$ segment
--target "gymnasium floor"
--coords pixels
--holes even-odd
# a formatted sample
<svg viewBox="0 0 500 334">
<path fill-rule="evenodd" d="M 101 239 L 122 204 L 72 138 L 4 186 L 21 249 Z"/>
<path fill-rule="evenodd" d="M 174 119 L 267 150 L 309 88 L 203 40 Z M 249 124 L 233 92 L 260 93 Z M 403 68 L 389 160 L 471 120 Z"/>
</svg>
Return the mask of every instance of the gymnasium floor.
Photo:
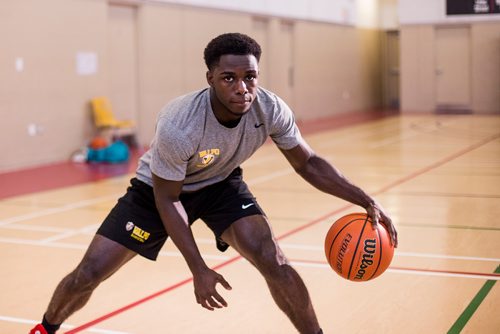
<svg viewBox="0 0 500 334">
<path fill-rule="evenodd" d="M 500 277 L 500 154 L 500 116 L 470 115 L 424 115 L 404 114 L 371 118 L 329 129 L 317 125 L 304 133 L 309 144 L 353 181 L 375 197 L 392 216 L 399 233 L 399 245 L 390 268 L 380 277 L 370 282 L 354 283 L 341 279 L 326 265 L 323 249 L 324 236 L 331 223 L 338 217 L 361 209 L 319 192 L 300 179 L 273 145 L 265 145 L 243 166 L 246 179 L 270 218 L 281 246 L 305 281 L 325 333 L 500 333 L 500 287 L 496 282 Z M 28 172 L 41 177 L 39 187 L 35 184 L 23 185 L 26 175 L 21 172 L 0 175 L 0 252 L 2 296 L 0 300 L 0 333 L 27 333 L 30 327 L 40 320 L 55 286 L 80 260 L 97 227 L 127 185 L 133 164 L 114 169 L 85 169 L 73 180 L 62 172 L 67 167 L 53 166 Z M 220 272 L 233 287 L 232 291 L 220 291 L 229 303 L 228 308 L 211 312 L 201 308 L 195 301 L 189 273 L 184 261 L 170 241 L 166 244 L 157 263 L 137 257 L 97 289 L 87 306 L 68 319 L 60 333 L 156 334 L 163 333 L 241 333 L 295 333 L 294 329 L 274 304 L 261 276 L 232 250 L 222 254 L 216 250 L 211 234 L 201 221 L 194 224 L 194 232 L 203 255 L 208 264 Z"/>
</svg>

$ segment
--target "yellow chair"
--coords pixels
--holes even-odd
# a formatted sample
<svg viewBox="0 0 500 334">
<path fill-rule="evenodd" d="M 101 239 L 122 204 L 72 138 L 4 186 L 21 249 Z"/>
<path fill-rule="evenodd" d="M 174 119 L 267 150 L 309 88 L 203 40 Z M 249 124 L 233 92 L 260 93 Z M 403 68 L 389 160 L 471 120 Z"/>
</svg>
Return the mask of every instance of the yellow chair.
<svg viewBox="0 0 500 334">
<path fill-rule="evenodd" d="M 94 97 L 91 101 L 93 111 L 94 119 L 95 124 L 98 129 L 105 128 L 131 128 L 135 127 L 135 122 L 131 120 L 120 120 L 116 119 L 113 113 L 111 103 L 107 97 Z"/>
<path fill-rule="evenodd" d="M 102 96 L 100 97 L 91 98 L 92 113 L 93 112 L 94 123 L 100 135 L 114 139 L 120 139 L 125 141 L 130 146 L 136 146 L 135 131 L 135 122 L 132 120 L 119 120 L 115 118 L 110 101 L 107 97 Z"/>
</svg>

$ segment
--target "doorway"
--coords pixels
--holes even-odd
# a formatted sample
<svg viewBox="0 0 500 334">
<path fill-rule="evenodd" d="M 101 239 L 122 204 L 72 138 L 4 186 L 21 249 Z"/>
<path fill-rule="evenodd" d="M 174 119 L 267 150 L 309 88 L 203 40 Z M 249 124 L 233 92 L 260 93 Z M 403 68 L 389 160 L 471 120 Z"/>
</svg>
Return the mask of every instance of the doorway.
<svg viewBox="0 0 500 334">
<path fill-rule="evenodd" d="M 384 45 L 383 49 L 384 55 L 383 57 L 384 61 L 383 69 L 384 67 L 383 78 L 384 83 L 383 86 L 384 91 L 383 94 L 383 103 L 384 107 L 392 109 L 399 109 L 400 105 L 400 40 L 399 31 L 386 31 L 384 38 Z"/>
<path fill-rule="evenodd" d="M 471 80 L 470 50 L 470 34 L 469 27 L 445 27 L 436 29 L 435 65 L 436 85 L 436 111 L 470 111 L 471 107 L 471 88 L 470 84 Z"/>
</svg>

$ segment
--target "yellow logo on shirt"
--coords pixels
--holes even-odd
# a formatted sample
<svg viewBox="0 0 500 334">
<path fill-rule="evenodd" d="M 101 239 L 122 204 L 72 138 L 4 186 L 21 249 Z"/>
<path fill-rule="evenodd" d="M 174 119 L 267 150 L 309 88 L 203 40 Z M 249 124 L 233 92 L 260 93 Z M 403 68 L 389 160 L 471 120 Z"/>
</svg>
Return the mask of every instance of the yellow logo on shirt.
<svg viewBox="0 0 500 334">
<path fill-rule="evenodd" d="M 204 168 L 213 163 L 215 159 L 215 157 L 219 155 L 221 150 L 217 149 L 209 149 L 202 151 L 198 152 L 200 160 L 200 162 L 196 166 L 200 168 Z"/>
</svg>

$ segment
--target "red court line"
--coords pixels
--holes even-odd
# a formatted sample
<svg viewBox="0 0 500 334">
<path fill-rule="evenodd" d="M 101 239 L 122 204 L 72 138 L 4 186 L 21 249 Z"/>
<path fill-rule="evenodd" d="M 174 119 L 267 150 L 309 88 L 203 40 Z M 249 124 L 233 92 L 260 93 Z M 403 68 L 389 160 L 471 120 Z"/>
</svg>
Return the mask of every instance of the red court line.
<svg viewBox="0 0 500 334">
<path fill-rule="evenodd" d="M 109 313 L 89 322 L 65 332 L 66 334 L 70 334 L 79 332 L 92 326 L 116 315 L 150 300 L 155 298 L 161 295 L 184 285 L 192 281 L 194 277 L 190 277 L 183 280 L 177 283 L 157 292 L 136 301 L 123 307 Z M 236 256 L 219 264 L 212 268 L 214 270 L 218 269 L 240 259 L 242 256 Z"/>
<path fill-rule="evenodd" d="M 428 166 L 416 171 L 415 172 L 390 183 L 372 194 L 376 194 L 375 195 L 386 191 L 410 180 L 416 177 L 426 173 L 447 163 L 457 158 L 478 148 L 490 142 L 500 138 L 500 133 L 497 133 L 482 140 L 476 143 L 438 161 Z"/>
<path fill-rule="evenodd" d="M 108 319 L 116 315 L 150 300 L 193 281 L 193 277 L 190 277 L 159 291 L 120 308 L 91 321 L 65 332 L 65 334 L 72 334 L 77 333 L 92 326 Z M 322 221 L 352 206 L 352 204 L 349 204 L 314 220 L 304 225 L 290 231 L 276 238 L 279 240 L 298 232 Z M 216 270 L 226 266 L 242 258 L 242 255 L 237 255 L 211 268 L 211 269 Z"/>
<path fill-rule="evenodd" d="M 138 158 L 143 151 L 139 149 L 137 150 L 131 150 L 130 160 L 126 162 L 114 164 L 108 163 L 75 163 L 68 161 L 3 173 L 0 173 L 0 200 L 11 197 L 37 192 L 93 182 L 127 174 L 132 172 L 136 169 Z"/>
<path fill-rule="evenodd" d="M 381 188 L 373 193 L 373 195 L 379 194 L 430 171 L 443 165 L 496 139 L 500 138 L 500 132 L 484 139 L 477 143 L 467 147 L 436 162 L 428 166 L 424 167 Z M 192 278 L 188 278 L 146 297 L 116 310 L 102 316 L 98 318 L 64 333 L 69 334 L 73 334 L 81 331 L 138 305 L 175 289 L 186 284 L 192 280 Z M 354 206 L 354 204 L 349 204 L 342 207 L 313 220 L 306 224 L 291 230 L 279 236 L 277 239 L 280 240 L 297 233 L 331 217 L 349 208 Z M 242 258 L 241 256 L 236 256 L 219 264 L 211 268 L 214 270 L 224 267 Z"/>
</svg>

